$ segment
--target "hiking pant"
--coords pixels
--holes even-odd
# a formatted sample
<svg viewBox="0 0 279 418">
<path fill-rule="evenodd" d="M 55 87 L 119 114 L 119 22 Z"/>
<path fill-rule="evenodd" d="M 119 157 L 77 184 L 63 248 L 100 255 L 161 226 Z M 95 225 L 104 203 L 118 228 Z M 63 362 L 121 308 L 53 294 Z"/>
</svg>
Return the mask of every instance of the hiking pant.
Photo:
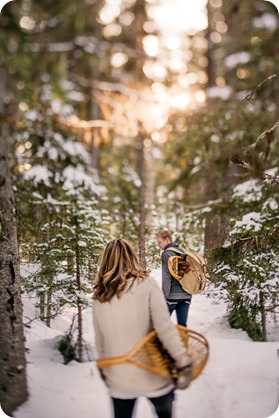
<svg viewBox="0 0 279 418">
<path fill-rule="evenodd" d="M 172 391 L 165 395 L 159 397 L 153 398 L 148 398 L 153 405 L 155 409 L 158 418 L 172 418 L 172 405 L 174 398 L 174 391 Z M 114 410 L 114 418 L 132 418 L 134 408 L 137 398 L 131 399 L 124 399 L 112 398 Z"/>
<path fill-rule="evenodd" d="M 188 300 L 182 299 L 184 300 L 172 300 L 174 301 L 168 300 L 167 302 L 170 315 L 172 314 L 174 310 L 176 311 L 177 323 L 179 325 L 187 326 L 188 313 L 191 301 L 192 300 Z"/>
</svg>

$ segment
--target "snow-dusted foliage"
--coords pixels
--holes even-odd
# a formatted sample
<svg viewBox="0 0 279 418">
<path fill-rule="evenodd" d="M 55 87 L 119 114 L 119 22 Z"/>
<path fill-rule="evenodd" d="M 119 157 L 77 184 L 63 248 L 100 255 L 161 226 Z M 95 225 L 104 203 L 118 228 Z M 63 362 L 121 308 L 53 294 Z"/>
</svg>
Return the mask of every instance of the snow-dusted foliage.
<svg viewBox="0 0 279 418">
<path fill-rule="evenodd" d="M 62 306 L 66 305 L 75 308 L 88 305 L 88 295 L 92 290 L 92 282 L 97 270 L 97 261 L 108 234 L 106 226 L 108 219 L 107 212 L 102 209 L 101 202 L 106 196 L 106 189 L 100 183 L 97 172 L 92 168 L 89 153 L 83 143 L 82 138 L 55 122 L 57 107 L 63 115 L 63 108 L 52 102 L 50 93 L 47 88 L 47 98 L 42 98 L 38 108 L 29 110 L 21 114 L 21 126 L 16 135 L 17 174 L 15 178 L 21 258 L 24 263 L 37 263 L 37 270 L 23 279 L 24 289 L 38 297 L 38 303 L 41 318 L 50 323 L 50 319 L 58 313 Z"/>
<path fill-rule="evenodd" d="M 230 322 L 232 326 L 246 329 L 250 336 L 256 340 L 265 339 L 268 313 L 272 311 L 275 316 L 278 309 L 279 281 L 278 221 L 278 194 L 276 198 L 276 186 L 269 181 L 263 181 L 252 179 L 236 186 L 233 191 L 231 206 L 237 208 L 237 216 L 232 216 L 230 220 L 230 229 L 229 238 L 225 244 L 214 252 L 216 262 L 213 274 L 219 279 L 211 291 L 215 294 L 229 302 L 230 312 Z"/>
<path fill-rule="evenodd" d="M 136 245 L 138 244 L 139 230 L 140 226 L 139 211 L 139 200 L 141 181 L 139 174 L 129 159 L 129 150 L 124 147 L 117 156 L 114 156 L 114 160 L 110 161 L 109 158 L 106 158 L 106 174 L 104 180 L 109 192 L 105 201 L 104 199 L 104 205 L 108 210 L 112 220 L 112 225 L 111 230 L 112 234 L 112 238 L 121 236 L 127 238 Z"/>
</svg>

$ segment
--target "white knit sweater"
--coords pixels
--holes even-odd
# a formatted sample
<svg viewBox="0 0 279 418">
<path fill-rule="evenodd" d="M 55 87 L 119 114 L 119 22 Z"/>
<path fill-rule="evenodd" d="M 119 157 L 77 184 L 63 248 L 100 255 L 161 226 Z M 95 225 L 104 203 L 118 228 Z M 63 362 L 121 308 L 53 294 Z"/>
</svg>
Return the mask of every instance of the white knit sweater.
<svg viewBox="0 0 279 418">
<path fill-rule="evenodd" d="M 140 282 L 136 281 L 131 288 L 123 293 L 120 298 L 114 296 L 110 302 L 102 303 L 96 300 L 93 301 L 93 319 L 95 331 L 95 340 L 98 358 L 117 356 L 125 354 L 152 330 L 155 329 L 161 342 L 175 360 L 178 367 L 186 366 L 190 361 L 181 342 L 175 325 L 171 322 L 165 299 L 161 290 L 155 280 L 149 277 Z M 171 380 L 141 369 L 133 365 L 125 364 L 104 368 L 105 381 L 111 396 L 118 398 L 134 398 L 139 396 L 154 397 L 162 396 L 170 391 L 174 386 Z"/>
</svg>

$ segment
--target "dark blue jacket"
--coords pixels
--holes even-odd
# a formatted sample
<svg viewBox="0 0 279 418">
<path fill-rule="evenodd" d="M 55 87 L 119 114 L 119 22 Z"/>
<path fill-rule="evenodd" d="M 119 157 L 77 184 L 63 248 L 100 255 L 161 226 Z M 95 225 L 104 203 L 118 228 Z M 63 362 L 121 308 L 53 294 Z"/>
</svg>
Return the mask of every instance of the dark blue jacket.
<svg viewBox="0 0 279 418">
<path fill-rule="evenodd" d="M 170 272 L 168 268 L 168 260 L 170 256 L 178 255 L 176 253 L 167 249 L 171 247 L 177 248 L 178 250 L 183 251 L 176 243 L 169 243 L 166 247 L 162 254 L 162 289 L 166 300 L 173 300 L 186 299 L 191 300 L 192 296 L 188 292 L 184 291 L 178 280 L 171 276 Z"/>
</svg>

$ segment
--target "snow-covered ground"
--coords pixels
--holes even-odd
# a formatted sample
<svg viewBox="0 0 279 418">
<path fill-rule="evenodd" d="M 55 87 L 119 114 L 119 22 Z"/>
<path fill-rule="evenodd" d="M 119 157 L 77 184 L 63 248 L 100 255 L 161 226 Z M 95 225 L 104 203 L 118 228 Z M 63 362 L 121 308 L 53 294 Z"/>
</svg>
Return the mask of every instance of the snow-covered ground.
<svg viewBox="0 0 279 418">
<path fill-rule="evenodd" d="M 210 355 L 208 363 L 200 376 L 185 391 L 177 391 L 175 403 L 175 418 L 266 418 L 275 413 L 274 417 L 279 417 L 278 403 L 279 399 L 279 328 L 273 328 L 270 342 L 252 342 L 245 332 L 229 328 L 226 316 L 226 306 L 224 302 L 211 300 L 204 295 L 196 295 L 193 299 L 189 315 L 188 327 L 205 335 L 210 345 Z M 94 361 L 83 363 L 72 362 L 64 366 L 61 355 L 54 347 L 57 337 L 65 333 L 71 322 L 72 312 L 65 312 L 48 328 L 38 320 L 33 321 L 30 328 L 25 328 L 28 365 L 27 369 L 30 398 L 14 414 L 14 418 L 112 418 L 109 396 L 105 386 L 99 376 Z M 92 321 L 92 312 L 89 308 L 84 314 L 84 339 L 94 347 L 94 335 Z M 140 398 L 136 410 L 135 418 L 154 418 L 151 407 L 145 399 Z M 34 317 L 35 310 L 31 300 L 24 298 L 24 311 L 25 319 Z M 159 282 L 160 269 L 154 270 L 152 274 Z"/>
</svg>

